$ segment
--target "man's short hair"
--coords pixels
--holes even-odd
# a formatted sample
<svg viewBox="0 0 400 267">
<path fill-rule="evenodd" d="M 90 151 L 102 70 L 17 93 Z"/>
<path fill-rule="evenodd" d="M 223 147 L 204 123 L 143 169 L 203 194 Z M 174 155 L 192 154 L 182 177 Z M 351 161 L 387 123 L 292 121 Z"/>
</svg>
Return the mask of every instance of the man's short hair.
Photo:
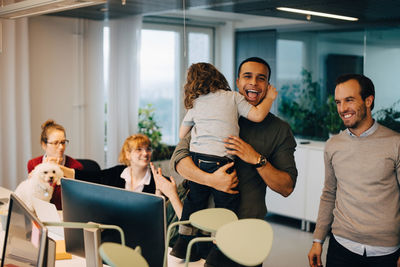
<svg viewBox="0 0 400 267">
<path fill-rule="evenodd" d="M 268 82 L 270 81 L 271 73 L 271 69 L 269 65 L 266 61 L 261 58 L 257 57 L 251 57 L 242 61 L 239 66 L 238 71 L 238 77 L 240 77 L 240 73 L 242 65 L 247 62 L 255 62 L 260 63 L 266 66 L 268 70 Z"/>
<path fill-rule="evenodd" d="M 339 76 L 336 80 L 336 86 L 342 83 L 346 82 L 350 80 L 355 80 L 359 83 L 361 90 L 360 94 L 364 102 L 367 97 L 372 95 L 374 98 L 372 102 L 371 109 L 372 111 L 374 107 L 375 93 L 375 91 L 373 82 L 367 77 L 361 74 L 346 74 Z"/>
</svg>

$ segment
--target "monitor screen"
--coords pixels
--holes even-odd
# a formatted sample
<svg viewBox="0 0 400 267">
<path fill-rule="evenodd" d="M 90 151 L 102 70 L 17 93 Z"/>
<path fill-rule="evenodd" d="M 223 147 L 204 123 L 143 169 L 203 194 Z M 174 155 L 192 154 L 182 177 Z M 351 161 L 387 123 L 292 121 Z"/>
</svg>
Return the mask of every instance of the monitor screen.
<svg viewBox="0 0 400 267">
<path fill-rule="evenodd" d="M 44 262 L 44 258 L 47 235 L 47 230 L 43 224 L 39 220 L 26 206 L 15 194 L 11 194 L 10 198 L 7 224 L 3 249 L 2 260 L 1 266 L 7 267 L 12 266 L 19 266 L 23 267 L 28 266 L 33 266 L 42 267 Z"/>
<path fill-rule="evenodd" d="M 113 187 L 85 182 L 69 179 L 61 179 L 62 195 L 63 219 L 66 222 L 92 222 L 104 224 L 118 225 L 124 230 L 126 245 L 132 248 L 140 246 L 142 250 L 142 254 L 149 264 L 149 266 L 162 266 L 163 262 L 165 231 L 165 213 L 164 198 L 150 194 L 133 192 Z M 68 252 L 84 257 L 84 250 L 83 231 L 75 229 L 65 229 L 64 230 L 67 253 Z M 101 235 L 101 242 L 115 242 L 120 243 L 120 236 L 118 231 L 114 230 L 104 230 Z"/>
</svg>

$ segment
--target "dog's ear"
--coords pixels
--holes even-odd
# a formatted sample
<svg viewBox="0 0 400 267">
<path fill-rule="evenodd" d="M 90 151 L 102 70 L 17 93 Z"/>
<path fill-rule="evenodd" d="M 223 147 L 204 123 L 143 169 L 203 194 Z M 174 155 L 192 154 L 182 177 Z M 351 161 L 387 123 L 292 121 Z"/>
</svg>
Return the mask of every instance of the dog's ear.
<svg viewBox="0 0 400 267">
<path fill-rule="evenodd" d="M 56 184 L 59 185 L 61 184 L 61 177 L 60 177 L 58 179 L 57 177 L 57 181 Z"/>
<path fill-rule="evenodd" d="M 39 179 L 40 175 L 41 175 L 40 168 L 40 164 L 36 166 L 32 171 L 30 176 L 28 177 L 30 178 Z"/>
</svg>

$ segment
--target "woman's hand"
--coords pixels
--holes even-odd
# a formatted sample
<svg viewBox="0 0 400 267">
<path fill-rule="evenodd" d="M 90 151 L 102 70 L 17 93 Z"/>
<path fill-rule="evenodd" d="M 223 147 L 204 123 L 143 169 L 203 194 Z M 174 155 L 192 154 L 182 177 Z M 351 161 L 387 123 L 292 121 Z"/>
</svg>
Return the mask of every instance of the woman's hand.
<svg viewBox="0 0 400 267">
<path fill-rule="evenodd" d="M 45 158 L 44 156 L 43 162 L 49 162 L 57 164 L 61 164 L 63 160 L 63 158 L 57 157 L 50 157 L 46 156 Z"/>
<path fill-rule="evenodd" d="M 171 175 L 170 180 L 170 181 L 162 175 L 161 168 L 156 169 L 153 164 L 154 163 L 150 163 L 151 171 L 152 171 L 156 186 L 156 195 L 158 191 L 168 197 L 171 203 L 173 208 L 179 219 L 180 219 L 182 213 L 183 205 L 178 195 L 176 183 L 173 177 Z"/>
<path fill-rule="evenodd" d="M 153 163 L 150 163 L 151 171 L 152 171 L 156 186 L 156 194 L 158 190 L 159 191 L 163 194 L 169 198 L 173 198 L 178 196 L 177 191 L 176 183 L 173 177 L 171 175 L 170 180 L 170 181 L 162 175 L 161 167 L 156 169 Z"/>
<path fill-rule="evenodd" d="M 237 156 L 242 160 L 247 163 L 252 164 L 257 164 L 260 157 L 260 154 L 250 145 L 237 136 L 229 136 L 228 138 L 224 139 L 226 149 L 227 148 L 228 148 L 227 153 L 233 155 Z"/>
</svg>

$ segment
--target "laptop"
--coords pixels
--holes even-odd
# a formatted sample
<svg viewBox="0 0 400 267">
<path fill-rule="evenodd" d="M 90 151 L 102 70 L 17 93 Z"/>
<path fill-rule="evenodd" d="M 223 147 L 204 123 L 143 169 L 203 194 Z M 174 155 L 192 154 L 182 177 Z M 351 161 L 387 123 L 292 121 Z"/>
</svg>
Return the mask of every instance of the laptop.
<svg viewBox="0 0 400 267">
<path fill-rule="evenodd" d="M 42 267 L 45 263 L 45 254 L 47 238 L 47 229 L 37 217 L 26 206 L 15 194 L 10 194 L 9 207 L 6 230 L 5 231 L 3 249 L 0 267 L 10 267 L 17 266 L 26 267 L 31 266 Z"/>
</svg>

